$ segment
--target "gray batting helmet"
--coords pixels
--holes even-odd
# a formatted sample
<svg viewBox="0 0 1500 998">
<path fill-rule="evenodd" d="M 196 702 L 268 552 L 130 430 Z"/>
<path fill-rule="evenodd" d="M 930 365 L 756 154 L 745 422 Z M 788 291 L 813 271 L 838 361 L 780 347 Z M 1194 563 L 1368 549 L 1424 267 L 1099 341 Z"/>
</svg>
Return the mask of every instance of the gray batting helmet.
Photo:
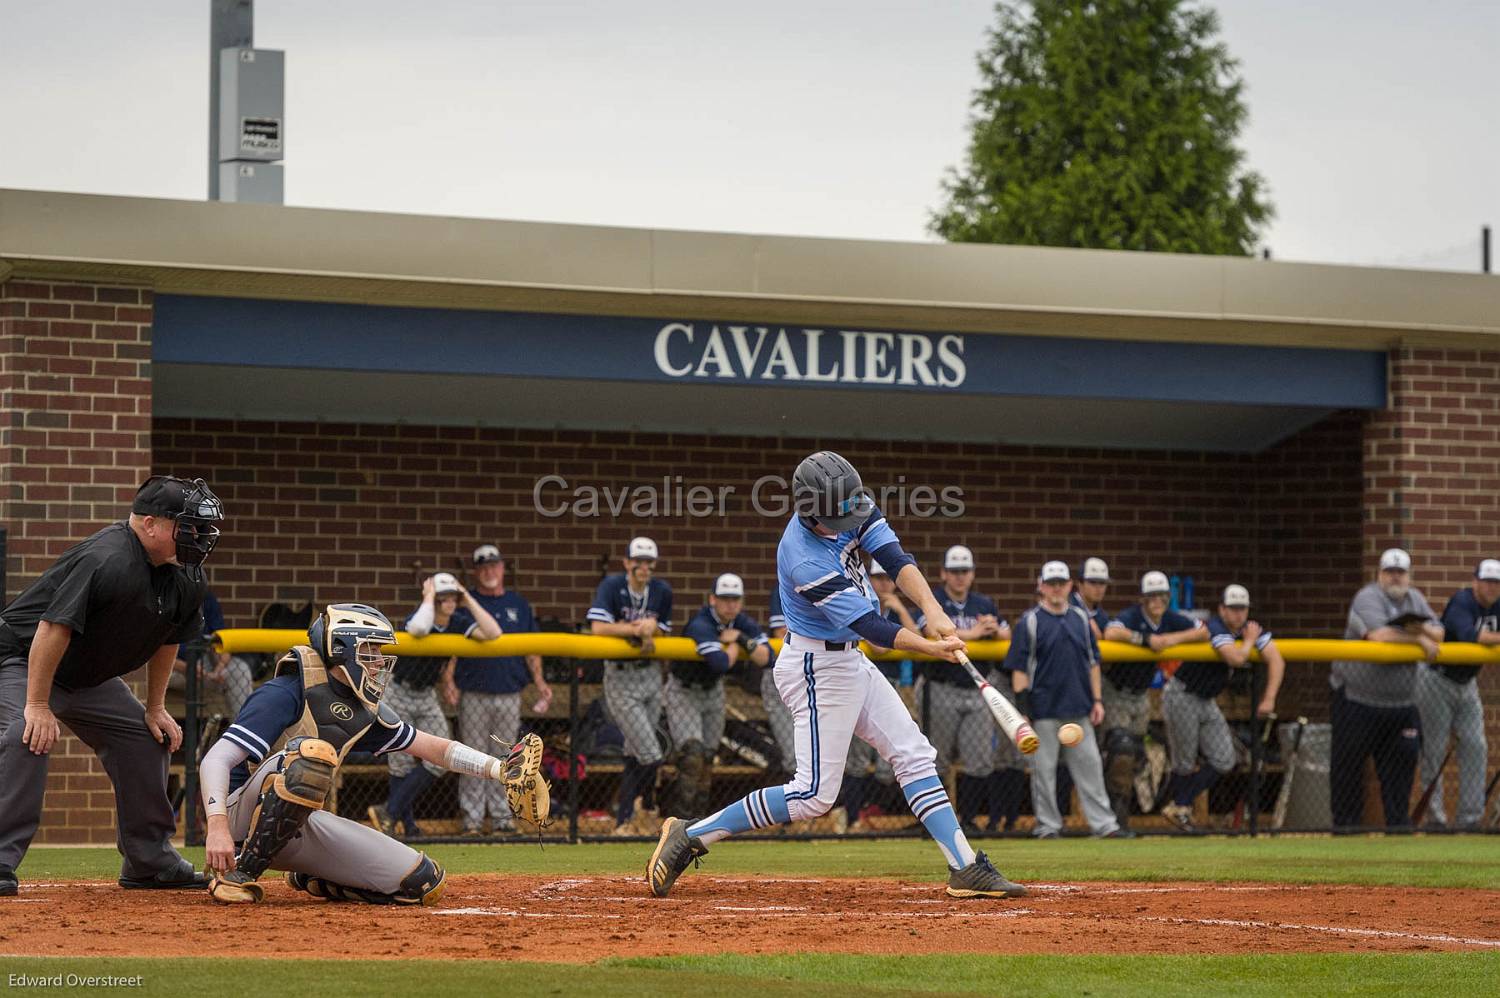
<svg viewBox="0 0 1500 998">
<path fill-rule="evenodd" d="M 863 485 L 859 474 L 846 459 L 833 451 L 820 451 L 805 458 L 798 466 L 793 477 L 794 507 L 806 526 L 815 523 L 840 532 L 855 528 L 865 521 L 875 509 L 874 501 Z"/>
</svg>

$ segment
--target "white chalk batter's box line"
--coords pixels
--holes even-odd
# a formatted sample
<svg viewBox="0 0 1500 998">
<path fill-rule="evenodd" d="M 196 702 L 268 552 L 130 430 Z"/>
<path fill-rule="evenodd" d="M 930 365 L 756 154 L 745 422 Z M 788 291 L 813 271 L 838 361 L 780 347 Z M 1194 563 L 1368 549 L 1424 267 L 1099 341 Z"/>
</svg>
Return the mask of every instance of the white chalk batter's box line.
<svg viewBox="0 0 1500 998">
<path fill-rule="evenodd" d="M 536 912 L 502 908 L 476 907 L 423 910 L 434 916 L 468 915 L 473 916 L 511 918 L 589 920 L 620 920 L 626 918 L 625 914 Z M 937 912 L 890 911 L 880 912 L 859 912 L 862 917 L 905 919 L 919 918 L 934 919 L 1009 919 L 1034 914 L 1031 909 L 1012 909 L 998 912 L 955 911 Z M 694 922 L 745 918 L 745 914 L 753 914 L 760 918 L 803 918 L 809 915 L 808 909 L 795 909 L 791 910 L 719 906 L 714 909 L 720 914 L 691 914 L 683 917 L 683 921 Z"/>
<path fill-rule="evenodd" d="M 1216 926 L 1297 931 L 1431 942 L 1437 942 L 1495 948 L 1500 948 L 1500 940 L 1495 940 L 1453 936 L 1439 933 L 1416 933 L 1388 930 L 1246 920 L 1144 916 L 1136 916 L 1136 921 L 1170 924 Z"/>
</svg>

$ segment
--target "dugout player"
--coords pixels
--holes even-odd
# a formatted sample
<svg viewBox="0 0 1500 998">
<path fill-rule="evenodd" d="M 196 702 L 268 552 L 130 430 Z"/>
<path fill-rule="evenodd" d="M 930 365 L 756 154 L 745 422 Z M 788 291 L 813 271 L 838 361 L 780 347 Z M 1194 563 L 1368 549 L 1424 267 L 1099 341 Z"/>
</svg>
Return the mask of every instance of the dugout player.
<svg viewBox="0 0 1500 998">
<path fill-rule="evenodd" d="M 672 590 L 669 584 L 652 576 L 659 556 L 656 542 L 642 535 L 629 541 L 624 561 L 624 573 L 607 576 L 600 584 L 587 615 L 593 634 L 629 638 L 640 642 L 641 658 L 605 662 L 603 689 L 607 708 L 622 732 L 625 758 L 616 810 L 616 835 L 649 834 L 650 814 L 637 817 L 635 800 L 640 797 L 644 811 L 654 809 L 657 772 L 664 758 L 657 730 L 662 711 L 662 681 L 660 665 L 652 658 L 656 636 L 671 632 Z"/>
<path fill-rule="evenodd" d="M 849 461 L 825 450 L 802 460 L 793 476 L 794 508 L 777 550 L 778 581 L 790 631 L 774 666 L 778 688 L 795 720 L 798 772 L 789 784 L 761 789 L 697 823 L 668 817 L 647 867 L 647 881 L 654 896 L 665 897 L 678 877 L 715 842 L 736 833 L 819 817 L 834 807 L 851 737 L 857 735 L 873 743 L 891 762 L 909 805 L 939 846 L 950 870 L 947 892 L 952 897 L 1016 897 L 1026 889 L 1005 879 L 982 853 L 976 853 L 961 830 L 936 769 L 936 752 L 912 719 L 900 697 L 859 648 L 859 641 L 954 660 L 964 646 L 911 556 L 905 552 Z M 879 561 L 924 614 L 937 641 L 883 619 L 870 586 L 862 556 Z"/>
<path fill-rule="evenodd" d="M 458 720 L 460 740 L 473 750 L 484 751 L 492 744 L 491 734 L 510 745 L 520 738 L 522 703 L 521 693 L 530 682 L 539 694 L 534 706 L 544 713 L 553 693 L 544 678 L 541 655 L 524 656 L 458 657 L 448 665 L 448 680 L 459 690 Z M 471 559 L 474 587 L 468 592 L 472 598 L 469 616 L 479 619 L 472 606 L 488 613 L 502 632 L 512 634 L 535 632 L 536 628 L 532 607 L 522 595 L 505 585 L 507 565 L 497 545 L 486 543 L 475 547 Z M 459 777 L 459 800 L 465 836 L 482 836 L 486 813 L 490 816 L 492 833 L 514 831 L 513 817 L 502 788 L 491 780 L 465 775 Z"/>
<path fill-rule="evenodd" d="M 459 700 L 448 669 L 455 656 L 399 656 L 383 700 L 395 713 L 420 729 L 443 738 L 451 737 L 450 727 L 436 688 L 442 679 L 450 706 L 457 706 Z M 406 619 L 405 631 L 415 638 L 434 634 L 457 634 L 480 641 L 498 637 L 502 631 L 490 613 L 478 604 L 451 573 L 439 572 L 423 580 L 423 598 L 417 609 Z M 401 824 L 408 839 L 422 835 L 414 814 L 414 805 L 432 782 L 446 770 L 441 765 L 419 761 L 404 753 L 388 753 L 391 788 L 386 806 L 372 805 L 368 812 L 373 826 L 388 835 L 394 835 L 397 822 Z M 496 730 L 496 735 L 511 743 L 516 732 Z"/>
<path fill-rule="evenodd" d="M 1478 666 L 1435 664 L 1419 666 L 1417 686 L 1422 733 L 1421 784 L 1434 787 L 1429 803 L 1428 822 L 1439 827 L 1447 824 L 1441 779 L 1434 783 L 1445 756 L 1450 733 L 1456 741 L 1459 793 L 1455 820 L 1458 831 L 1477 831 L 1483 816 L 1487 746 L 1484 727 L 1484 709 L 1477 689 Z M 1471 642 L 1489 646 L 1500 645 L 1500 560 L 1484 559 L 1476 569 L 1474 584 L 1453 594 L 1441 617 L 1446 641 Z"/>
<path fill-rule="evenodd" d="M 1023 788 L 1024 773 L 1020 756 L 1008 739 L 997 738 L 995 722 L 979 691 L 965 670 L 949 662 L 924 663 L 924 696 L 928 698 L 928 735 L 939 752 L 939 771 L 947 771 L 956 755 L 962 766 L 956 788 L 959 822 L 968 834 L 978 834 L 974 819 L 994 797 L 995 801 L 1015 799 L 1014 807 L 1004 811 L 1019 811 L 1018 790 Z M 970 548 L 955 544 L 945 552 L 941 575 L 942 586 L 935 591 L 936 601 L 957 629 L 954 635 L 965 642 L 985 639 L 1008 640 L 1011 631 L 991 598 L 973 590 L 976 563 Z M 917 617 L 918 628 L 926 628 L 926 617 Z"/>
<path fill-rule="evenodd" d="M 1110 582 L 1109 570 L 1106 561 L 1097 557 L 1090 557 L 1085 560 L 1081 571 L 1079 584 L 1071 593 L 1069 599 L 1071 604 L 1080 608 L 1089 616 L 1091 628 L 1097 641 L 1102 639 L 1110 618 L 1101 605 Z"/>
<path fill-rule="evenodd" d="M 1364 760 L 1373 755 L 1380 784 L 1386 828 L 1403 829 L 1410 826 L 1410 796 L 1418 756 L 1421 730 L 1415 699 L 1418 664 L 1336 661 L 1331 665 L 1331 725 L 1330 800 L 1335 833 L 1362 825 L 1364 802 Z M 1389 548 L 1381 554 L 1378 579 L 1359 590 L 1350 607 L 1344 639 L 1419 645 L 1429 663 L 1437 656 L 1444 631 L 1422 593 L 1410 584 L 1411 557 L 1401 548 Z"/>
<path fill-rule="evenodd" d="M 287 871 L 287 884 L 321 899 L 379 904 L 434 905 L 441 897 L 446 876 L 438 863 L 368 826 L 322 810 L 348 752 L 405 753 L 448 770 L 511 781 L 538 780 L 542 743 L 533 735 L 517 746 L 506 762 L 413 727 L 382 702 L 394 659 L 381 651 L 396 640 L 390 622 L 379 610 L 361 603 L 327 605 L 308 630 L 308 645 L 294 647 L 276 663 L 275 676 L 257 689 L 232 725 L 205 756 L 201 766 L 202 799 L 209 819 L 205 847 L 207 864 L 215 873 L 208 890 L 215 900 L 226 903 L 256 903 L 265 897 L 257 879 L 269 868 Z M 288 739 L 279 752 L 269 750 L 284 736 Z"/>
<path fill-rule="evenodd" d="M 1162 708 L 1171 759 L 1170 802 L 1161 808 L 1161 814 L 1184 831 L 1196 831 L 1192 819 L 1192 802 L 1233 768 L 1235 758 L 1234 739 L 1216 699 L 1228 682 L 1230 668 L 1250 667 L 1252 650 L 1258 650 L 1267 666 L 1267 685 L 1255 711 L 1257 718 L 1272 714 L 1286 665 L 1269 632 L 1249 618 L 1250 600 L 1247 588 L 1233 583 L 1224 590 L 1217 613 L 1208 623 L 1209 640 L 1220 660 L 1216 662 L 1183 662 L 1164 686 Z"/>
<path fill-rule="evenodd" d="M 770 643 L 755 620 L 743 612 L 744 584 L 739 575 L 724 573 L 716 578 L 708 602 L 684 624 L 683 635 L 694 640 L 702 660 L 672 661 L 663 694 L 678 773 L 672 800 L 663 809 L 678 817 L 706 812 L 710 806 L 714 761 L 725 727 L 724 675 L 744 656 L 758 668 L 770 663 Z"/>
<path fill-rule="evenodd" d="M 16 871 L 39 825 L 50 751 L 60 735 L 60 721 L 97 754 L 114 787 L 122 864 L 118 884 L 128 888 L 202 887 L 206 881 L 170 844 L 177 825 L 166 789 L 169 757 L 181 744 L 182 730 L 165 708 L 165 694 L 180 643 L 202 635 L 201 605 L 207 588 L 200 567 L 217 542 L 223 505 L 202 480 L 153 475 L 137 490 L 128 519 L 111 524 L 68 550 L 0 614 L 0 870 L 0 897 L 17 894 Z M 147 665 L 147 703 L 137 700 L 121 677 Z"/>
<path fill-rule="evenodd" d="M 1018 694 L 1029 690 L 1029 716 L 1040 745 L 1032 757 L 1032 797 L 1036 819 L 1034 835 L 1040 839 L 1058 838 L 1063 820 L 1057 802 L 1055 780 L 1060 755 L 1072 776 L 1088 823 L 1095 836 L 1110 838 L 1133 838 L 1133 832 L 1121 828 L 1111 808 L 1093 728 L 1104 720 L 1099 653 L 1088 612 L 1070 602 L 1072 583 L 1068 566 L 1063 561 L 1050 561 L 1043 565 L 1037 581 L 1042 598 L 1019 619 L 1004 664 L 1011 672 L 1012 689 Z M 1066 723 L 1076 723 L 1083 731 L 1083 740 L 1065 748 L 1059 741 L 1059 729 Z"/>
<path fill-rule="evenodd" d="M 1104 744 L 1106 783 L 1120 827 L 1127 827 L 1135 772 L 1145 759 L 1144 739 L 1148 728 L 1150 707 L 1148 693 L 1158 668 L 1155 662 L 1110 662 L 1103 670 L 1102 698 L 1105 711 Z M 1142 576 L 1139 605 L 1126 608 L 1105 630 L 1105 639 L 1135 644 L 1155 653 L 1179 644 L 1207 640 L 1207 630 L 1203 622 L 1169 609 L 1170 585 L 1165 573 L 1151 570 Z"/>
</svg>

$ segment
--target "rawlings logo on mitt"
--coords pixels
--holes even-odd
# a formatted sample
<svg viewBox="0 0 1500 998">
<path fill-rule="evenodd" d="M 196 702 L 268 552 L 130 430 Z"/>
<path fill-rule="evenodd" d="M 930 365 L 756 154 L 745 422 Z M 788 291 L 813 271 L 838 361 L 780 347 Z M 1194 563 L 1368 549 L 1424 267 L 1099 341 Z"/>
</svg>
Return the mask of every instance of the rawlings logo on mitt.
<svg viewBox="0 0 1500 998">
<path fill-rule="evenodd" d="M 515 818 L 529 822 L 539 830 L 550 824 L 550 786 L 540 773 L 544 744 L 536 734 L 528 734 L 512 747 L 504 765 L 503 780 L 508 804 Z M 493 739 L 503 745 L 499 739 L 492 735 Z"/>
</svg>

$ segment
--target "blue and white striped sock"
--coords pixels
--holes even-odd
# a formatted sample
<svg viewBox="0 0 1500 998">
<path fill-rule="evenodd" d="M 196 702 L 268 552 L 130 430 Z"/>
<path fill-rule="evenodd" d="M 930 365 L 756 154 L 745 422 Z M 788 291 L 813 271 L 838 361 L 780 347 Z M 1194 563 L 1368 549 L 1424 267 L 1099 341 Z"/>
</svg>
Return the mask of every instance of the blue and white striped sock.
<svg viewBox="0 0 1500 998">
<path fill-rule="evenodd" d="M 946 791 L 939 777 L 935 775 L 905 784 L 902 788 L 912 812 L 923 824 L 941 849 L 950 868 L 960 869 L 974 862 L 975 852 L 962 832 Z"/>
<path fill-rule="evenodd" d="M 740 832 L 784 824 L 791 819 L 786 810 L 786 788 L 782 786 L 767 786 L 743 797 L 718 812 L 687 826 L 687 834 L 707 846 Z"/>
<path fill-rule="evenodd" d="M 790 819 L 783 786 L 776 786 L 756 791 L 716 813 L 689 826 L 687 833 L 690 837 L 697 837 L 706 846 L 735 834 L 785 823 Z"/>
</svg>

